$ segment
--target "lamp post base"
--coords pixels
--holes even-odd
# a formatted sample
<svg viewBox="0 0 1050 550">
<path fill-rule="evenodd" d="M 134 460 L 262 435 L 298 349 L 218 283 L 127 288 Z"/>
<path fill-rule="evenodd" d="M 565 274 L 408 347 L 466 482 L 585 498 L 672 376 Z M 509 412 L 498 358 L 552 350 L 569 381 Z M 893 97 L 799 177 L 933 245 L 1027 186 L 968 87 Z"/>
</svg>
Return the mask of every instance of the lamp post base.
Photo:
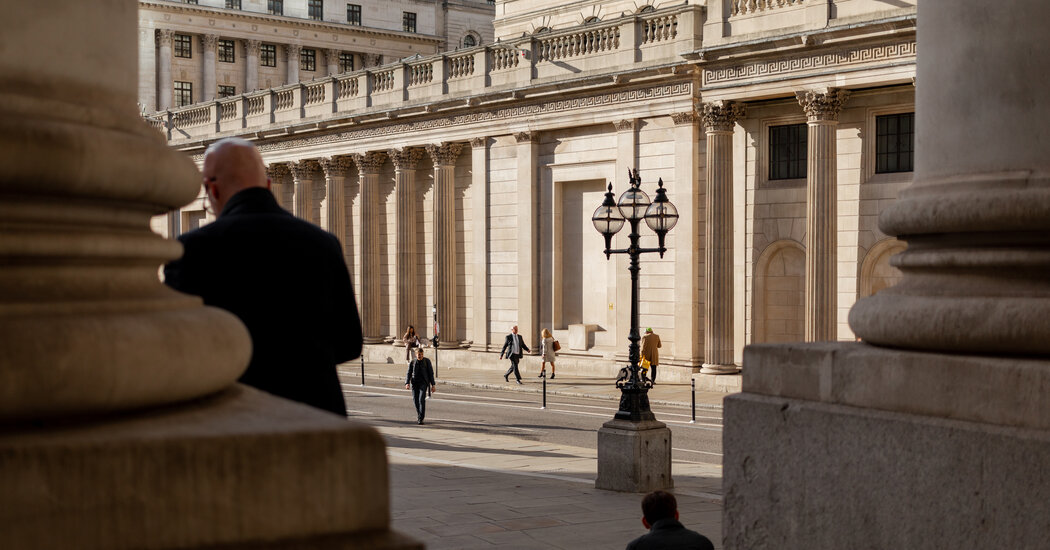
<svg viewBox="0 0 1050 550">
<path fill-rule="evenodd" d="M 674 487 L 671 472 L 671 433 L 664 423 L 654 420 L 635 421 L 615 419 L 605 422 L 598 432 L 598 474 L 595 484 L 596 489 L 641 493 Z"/>
</svg>

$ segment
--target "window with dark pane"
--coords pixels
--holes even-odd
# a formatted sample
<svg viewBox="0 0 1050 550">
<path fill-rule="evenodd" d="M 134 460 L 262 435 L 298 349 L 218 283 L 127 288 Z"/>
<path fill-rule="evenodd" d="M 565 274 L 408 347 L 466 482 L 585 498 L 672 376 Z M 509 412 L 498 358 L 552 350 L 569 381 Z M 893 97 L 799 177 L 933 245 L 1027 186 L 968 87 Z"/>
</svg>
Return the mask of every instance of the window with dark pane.
<svg viewBox="0 0 1050 550">
<path fill-rule="evenodd" d="M 241 6 L 241 0 L 226 0 L 225 5 L 226 9 L 234 9 L 238 10 L 242 9 Z"/>
<path fill-rule="evenodd" d="M 316 50 L 312 49 L 303 48 L 300 53 L 300 69 L 306 71 L 316 71 Z"/>
<path fill-rule="evenodd" d="M 192 82 L 174 81 L 174 101 L 176 107 L 180 107 L 190 105 L 193 103 Z"/>
<path fill-rule="evenodd" d="M 283 0 L 268 0 L 267 5 L 268 14 L 283 15 L 283 6 L 284 4 Z"/>
<path fill-rule="evenodd" d="M 416 33 L 416 13 L 410 12 L 403 12 L 403 29 L 405 32 L 409 32 Z"/>
<path fill-rule="evenodd" d="M 807 127 L 805 123 L 791 125 L 773 126 L 769 128 L 769 180 L 806 178 Z"/>
<path fill-rule="evenodd" d="M 355 4 L 347 4 L 347 20 L 348 24 L 353 25 L 362 25 L 361 5 Z"/>
<path fill-rule="evenodd" d="M 352 72 L 354 69 L 354 54 L 347 52 L 339 52 L 339 69 L 340 73 Z"/>
<path fill-rule="evenodd" d="M 225 98 L 230 97 L 236 95 L 236 91 L 235 86 L 223 85 L 218 85 L 218 96 L 221 98 Z"/>
<path fill-rule="evenodd" d="M 272 44 L 262 44 L 260 48 L 260 64 L 263 66 L 272 67 L 276 67 L 277 65 L 276 45 Z"/>
<path fill-rule="evenodd" d="M 233 40 L 228 40 L 220 39 L 218 42 L 217 57 L 219 62 L 234 63 L 235 61 L 235 44 Z"/>
<path fill-rule="evenodd" d="M 473 47 L 477 45 L 477 41 L 473 35 L 468 34 L 464 37 L 463 42 L 463 47 Z"/>
<path fill-rule="evenodd" d="M 316 20 L 323 20 L 323 0 L 308 0 L 308 18 Z"/>
<path fill-rule="evenodd" d="M 174 56 L 181 58 L 192 58 L 192 38 L 190 35 L 180 34 L 174 34 Z"/>
<path fill-rule="evenodd" d="M 914 162 L 914 113 L 902 113 L 876 117 L 876 173 L 913 172 Z"/>
</svg>

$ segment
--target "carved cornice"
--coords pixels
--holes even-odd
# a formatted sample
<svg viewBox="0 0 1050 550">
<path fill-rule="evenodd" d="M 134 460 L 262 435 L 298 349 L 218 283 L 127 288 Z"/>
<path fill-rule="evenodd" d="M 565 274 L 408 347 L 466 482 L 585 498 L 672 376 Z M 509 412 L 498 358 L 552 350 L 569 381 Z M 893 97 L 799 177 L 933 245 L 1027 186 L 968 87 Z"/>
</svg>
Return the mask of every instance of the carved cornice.
<svg viewBox="0 0 1050 550">
<path fill-rule="evenodd" d="M 445 142 L 439 145 L 435 144 L 429 144 L 425 146 L 427 152 L 431 157 L 434 163 L 435 167 L 454 165 L 463 147 L 463 143 L 449 142 Z"/>
<path fill-rule="evenodd" d="M 691 124 L 696 122 L 697 118 L 696 114 L 692 111 L 673 113 L 670 115 L 674 124 L 676 125 Z"/>
<path fill-rule="evenodd" d="M 299 44 L 285 44 L 284 47 L 286 52 L 287 58 L 290 62 L 294 61 L 294 62 L 298 63 L 298 59 L 301 53 L 302 46 Z"/>
<path fill-rule="evenodd" d="M 377 174 L 381 169 L 386 160 L 386 153 L 379 151 L 371 151 L 364 153 L 357 153 L 350 155 L 361 174 Z"/>
<path fill-rule="evenodd" d="M 214 52 L 216 48 L 219 36 L 214 34 L 206 34 L 200 36 L 201 40 L 203 51 L 209 52 Z"/>
<path fill-rule="evenodd" d="M 480 148 L 485 146 L 488 140 L 488 137 L 475 137 L 470 139 L 470 144 L 472 148 Z"/>
<path fill-rule="evenodd" d="M 740 104 L 732 102 L 720 102 L 704 103 L 702 107 L 701 119 L 706 131 L 731 131 L 737 120 L 744 117 L 746 113 L 745 107 Z"/>
<path fill-rule="evenodd" d="M 170 47 L 172 43 L 175 33 L 175 31 L 171 29 L 157 29 L 155 33 L 156 46 L 166 45 Z"/>
<path fill-rule="evenodd" d="M 389 157 L 396 170 L 412 170 L 416 169 L 418 162 L 424 157 L 424 150 L 414 147 L 406 147 L 401 149 L 392 148 L 386 152 Z"/>
<path fill-rule="evenodd" d="M 916 57 L 916 43 L 913 39 L 905 42 L 883 45 L 854 47 L 816 54 L 805 54 L 770 60 L 758 61 L 736 65 L 706 69 L 703 72 L 703 81 L 705 86 L 740 81 L 749 81 L 791 73 L 833 68 L 851 65 L 876 62 L 885 62 L 895 59 Z"/>
<path fill-rule="evenodd" d="M 537 132 L 517 132 L 513 134 L 513 135 L 517 143 L 530 142 L 535 141 L 539 138 Z"/>
<path fill-rule="evenodd" d="M 810 122 L 825 121 L 837 121 L 840 111 L 851 93 L 847 90 L 836 89 L 823 93 L 809 91 L 801 92 L 796 92 L 796 97 L 803 108 Z"/>
<path fill-rule="evenodd" d="M 245 49 L 246 55 L 258 57 L 260 52 L 261 41 L 252 39 L 243 39 L 242 43 Z"/>
<path fill-rule="evenodd" d="M 330 157 L 320 158 L 318 161 L 322 170 L 324 171 L 326 178 L 343 177 L 347 176 L 351 166 L 352 161 L 348 157 L 342 156 Z"/>
<path fill-rule="evenodd" d="M 617 131 L 633 131 L 637 126 L 637 119 L 623 119 L 625 120 L 620 120 L 613 123 Z"/>
<path fill-rule="evenodd" d="M 287 166 L 293 178 L 296 182 L 304 180 L 308 180 L 312 179 L 313 171 L 317 165 L 316 161 L 308 159 L 309 160 L 295 161 L 287 162 Z"/>
</svg>

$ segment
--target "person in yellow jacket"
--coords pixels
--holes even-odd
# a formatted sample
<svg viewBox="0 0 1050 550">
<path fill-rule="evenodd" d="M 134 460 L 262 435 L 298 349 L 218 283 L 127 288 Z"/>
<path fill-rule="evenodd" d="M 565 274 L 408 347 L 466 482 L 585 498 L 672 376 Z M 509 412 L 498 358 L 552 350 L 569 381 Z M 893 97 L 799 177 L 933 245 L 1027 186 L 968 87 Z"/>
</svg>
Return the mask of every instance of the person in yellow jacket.
<svg viewBox="0 0 1050 550">
<path fill-rule="evenodd" d="M 659 337 L 651 327 L 646 329 L 645 333 L 641 341 L 641 357 L 648 362 L 650 369 L 650 378 L 655 386 L 656 370 L 659 360 L 659 354 L 658 350 L 661 346 L 661 342 Z"/>
</svg>

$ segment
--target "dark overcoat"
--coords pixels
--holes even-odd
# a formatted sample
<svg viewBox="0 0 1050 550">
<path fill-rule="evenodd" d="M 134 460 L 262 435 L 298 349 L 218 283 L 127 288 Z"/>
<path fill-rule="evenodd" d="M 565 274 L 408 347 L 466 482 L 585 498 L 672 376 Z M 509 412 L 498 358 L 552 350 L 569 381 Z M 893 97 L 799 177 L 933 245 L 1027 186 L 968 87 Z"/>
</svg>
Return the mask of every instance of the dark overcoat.
<svg viewBox="0 0 1050 550">
<path fill-rule="evenodd" d="M 233 312 L 246 326 L 253 340 L 252 360 L 239 381 L 267 392 L 346 416 L 346 409 L 335 365 L 361 356 L 362 334 L 355 298 L 339 241 L 331 234 L 290 214 L 279 206 L 268 188 L 250 188 L 232 195 L 216 221 L 178 237 L 185 250 L 183 257 L 164 266 L 165 282 L 177 290 L 202 297 L 205 304 Z"/>
</svg>

